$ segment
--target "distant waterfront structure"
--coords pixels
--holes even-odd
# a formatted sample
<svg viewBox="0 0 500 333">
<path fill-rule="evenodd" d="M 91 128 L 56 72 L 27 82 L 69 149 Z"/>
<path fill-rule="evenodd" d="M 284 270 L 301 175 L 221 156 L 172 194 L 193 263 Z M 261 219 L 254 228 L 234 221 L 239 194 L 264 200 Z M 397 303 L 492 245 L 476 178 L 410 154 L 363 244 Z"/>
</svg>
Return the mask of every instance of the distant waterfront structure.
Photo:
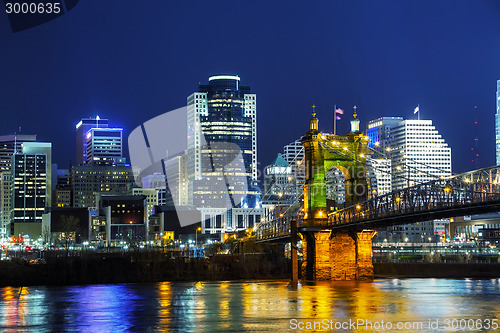
<svg viewBox="0 0 500 333">
<path fill-rule="evenodd" d="M 94 118 L 91 117 L 87 118 L 83 118 L 77 123 L 76 128 L 76 160 L 75 165 L 79 166 L 87 163 L 87 133 L 90 129 L 95 128 L 108 128 L 108 119 L 101 119 L 98 115 Z"/>
<path fill-rule="evenodd" d="M 500 80 L 497 80 L 496 102 L 495 126 L 495 137 L 496 157 L 496 165 L 500 165 Z"/>
</svg>

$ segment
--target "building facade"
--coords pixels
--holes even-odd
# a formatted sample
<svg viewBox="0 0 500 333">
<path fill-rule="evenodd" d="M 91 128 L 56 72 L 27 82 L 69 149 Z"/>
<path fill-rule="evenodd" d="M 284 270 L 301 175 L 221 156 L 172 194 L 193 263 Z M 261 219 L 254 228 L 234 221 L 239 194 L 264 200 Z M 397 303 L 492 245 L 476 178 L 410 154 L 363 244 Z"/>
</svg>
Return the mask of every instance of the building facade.
<svg viewBox="0 0 500 333">
<path fill-rule="evenodd" d="M 0 195 L 1 205 L 0 209 L 1 217 L 1 232 L 2 236 L 6 236 L 10 234 L 11 213 L 12 207 L 12 185 L 11 181 L 12 179 L 10 171 L 9 172 L 3 171 L 5 172 L 0 172 Z"/>
<path fill-rule="evenodd" d="M 239 199 L 249 196 L 257 196 L 258 192 L 252 185 L 252 181 L 257 180 L 257 146 L 256 123 L 256 95 L 251 93 L 249 86 L 240 86 L 240 78 L 235 75 L 218 75 L 209 77 L 209 85 L 200 85 L 198 91 L 190 95 L 187 99 L 187 138 L 188 203 L 198 207 L 234 207 L 244 204 Z M 234 163 L 234 159 L 240 155 L 243 163 Z"/>
<path fill-rule="evenodd" d="M 86 146 L 87 151 L 86 158 L 86 164 L 99 165 L 111 165 L 116 164 L 116 161 L 121 159 L 123 154 L 122 147 L 122 135 L 123 129 L 119 128 L 90 128 L 86 134 L 87 141 Z"/>
<path fill-rule="evenodd" d="M 288 144 L 283 147 L 283 155 L 282 155 L 286 162 L 290 165 L 292 174 L 295 180 L 296 191 L 296 195 L 297 199 L 303 196 L 304 185 L 305 181 L 305 165 L 303 161 L 305 154 L 301 141 L 298 139 Z"/>
<path fill-rule="evenodd" d="M 451 149 L 433 125 L 431 120 L 404 120 L 392 128 L 391 152 L 392 184 L 393 190 L 431 181 L 443 177 L 451 176 Z"/>
<path fill-rule="evenodd" d="M 369 146 L 373 148 L 378 148 L 382 151 L 391 146 L 392 134 L 392 128 L 396 125 L 403 121 L 403 117 L 381 117 L 374 120 L 369 121 L 368 124 L 366 134 L 370 139 Z"/>
<path fill-rule="evenodd" d="M 134 174 L 132 168 L 128 166 L 113 166 L 91 165 L 82 165 L 72 167 L 72 181 L 73 207 L 97 207 L 96 194 L 100 193 L 109 195 L 130 194 L 134 183 Z"/>
<path fill-rule="evenodd" d="M 174 157 L 167 160 L 164 165 L 168 183 L 168 189 L 171 196 L 173 202 L 170 204 L 177 206 L 186 206 L 188 203 L 188 180 L 187 155 L 181 155 Z"/>
<path fill-rule="evenodd" d="M 50 205 L 47 199 L 50 189 L 48 188 L 47 157 L 45 153 L 35 154 L 37 153 L 29 154 L 17 153 L 12 156 L 12 194 L 11 217 L 11 234 L 23 236 L 27 234 L 34 238 L 41 235 L 41 230 L 42 216 L 46 207 Z"/>
<path fill-rule="evenodd" d="M 0 136 L 0 172 L 10 171 L 11 167 L 11 157 L 15 152 L 20 153 L 22 152 L 22 146 L 24 142 L 35 142 L 37 139 L 36 135 L 14 134 L 12 135 L 8 135 Z"/>
<path fill-rule="evenodd" d="M 96 118 L 82 118 L 76 126 L 76 166 L 82 165 L 87 163 L 87 133 L 90 129 L 95 128 L 108 128 L 108 119 L 100 119 L 98 115 Z"/>
<path fill-rule="evenodd" d="M 297 186 L 292 172 L 292 168 L 279 152 L 276 159 L 268 166 L 264 169 L 264 189 L 263 202 L 270 203 L 292 204 L 295 201 L 297 192 Z"/>
</svg>

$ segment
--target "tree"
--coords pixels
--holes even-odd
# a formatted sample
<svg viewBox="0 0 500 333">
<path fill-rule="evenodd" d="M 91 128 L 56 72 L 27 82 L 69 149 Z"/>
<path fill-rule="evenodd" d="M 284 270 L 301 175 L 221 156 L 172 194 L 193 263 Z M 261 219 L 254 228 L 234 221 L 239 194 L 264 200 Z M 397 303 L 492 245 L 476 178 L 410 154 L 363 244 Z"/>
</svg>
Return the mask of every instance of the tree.
<svg viewBox="0 0 500 333">
<path fill-rule="evenodd" d="M 76 235 L 79 230 L 79 220 L 77 217 L 73 216 L 61 215 L 60 221 L 59 228 L 57 228 L 58 235 L 58 239 L 65 242 L 65 247 L 68 248 L 69 241 L 76 242 Z"/>
</svg>

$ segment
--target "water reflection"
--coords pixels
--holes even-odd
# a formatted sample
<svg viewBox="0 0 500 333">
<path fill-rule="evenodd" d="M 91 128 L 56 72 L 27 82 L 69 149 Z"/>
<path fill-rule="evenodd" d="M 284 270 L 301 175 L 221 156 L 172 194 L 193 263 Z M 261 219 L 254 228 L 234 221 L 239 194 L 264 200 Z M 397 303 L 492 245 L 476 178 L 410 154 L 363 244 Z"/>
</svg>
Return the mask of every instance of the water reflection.
<svg viewBox="0 0 500 333">
<path fill-rule="evenodd" d="M 155 284 L 126 284 L 60 287 L 1 288 L 0 330 L 8 332 L 26 331 L 31 332 L 73 331 L 94 332 L 149 331 L 175 331 L 198 332 L 229 331 L 278 332 L 289 330 L 293 319 L 304 324 L 308 322 L 341 322 L 361 320 L 375 322 L 427 323 L 431 320 L 458 319 L 494 319 L 500 311 L 500 280 L 389 279 L 370 282 L 336 282 L 291 284 L 287 281 L 174 283 L 166 282 Z M 345 329 L 346 332 L 387 332 L 387 329 L 359 327 L 356 329 Z M 397 332 L 414 332 L 414 329 L 401 329 Z M 420 332 L 436 331 L 425 327 Z"/>
</svg>

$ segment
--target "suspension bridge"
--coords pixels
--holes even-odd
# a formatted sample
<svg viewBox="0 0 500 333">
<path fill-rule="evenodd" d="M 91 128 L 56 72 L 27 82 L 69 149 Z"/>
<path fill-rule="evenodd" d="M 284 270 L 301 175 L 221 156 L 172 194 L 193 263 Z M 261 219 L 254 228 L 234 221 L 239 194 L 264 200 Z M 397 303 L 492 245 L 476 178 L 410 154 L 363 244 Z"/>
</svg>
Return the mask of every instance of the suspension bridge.
<svg viewBox="0 0 500 333">
<path fill-rule="evenodd" d="M 304 150 L 304 171 L 305 175 L 303 205 L 296 203 L 299 209 L 292 212 L 275 210 L 275 214 L 263 221 L 253 229 L 258 242 L 290 242 L 292 246 L 293 279 L 297 279 L 298 269 L 302 269 L 302 276 L 307 280 L 360 280 L 373 278 L 372 249 L 372 238 L 376 233 L 374 229 L 391 226 L 467 215 L 487 213 L 500 211 L 500 167 L 496 166 L 444 177 L 440 176 L 431 181 L 415 184 L 410 184 L 410 179 L 398 172 L 398 177 L 405 178 L 410 186 L 380 196 L 370 185 L 370 174 L 376 166 L 370 156 L 374 151 L 368 144 L 369 138 L 359 132 L 356 122 L 352 123 L 351 132 L 346 136 L 330 135 L 322 133 L 318 130 L 318 121 L 314 112 L 310 122 L 310 129 L 302 139 Z M 326 197 L 326 172 L 332 168 L 340 169 L 345 179 L 345 207 L 328 207 Z M 300 237 L 303 244 L 303 267 L 299 268 L 297 262 L 296 243 Z"/>
</svg>

